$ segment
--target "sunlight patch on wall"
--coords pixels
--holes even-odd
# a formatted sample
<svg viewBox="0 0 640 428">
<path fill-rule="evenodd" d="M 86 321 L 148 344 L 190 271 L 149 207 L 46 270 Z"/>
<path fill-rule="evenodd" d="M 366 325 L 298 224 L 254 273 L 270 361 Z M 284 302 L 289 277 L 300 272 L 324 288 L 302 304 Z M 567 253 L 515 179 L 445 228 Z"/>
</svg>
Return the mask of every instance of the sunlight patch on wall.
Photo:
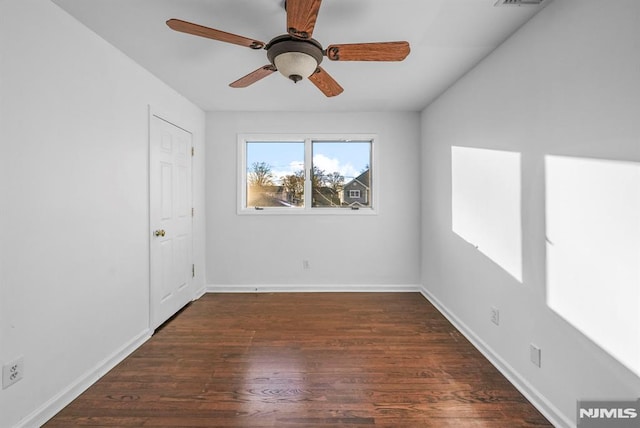
<svg viewBox="0 0 640 428">
<path fill-rule="evenodd" d="M 640 163 L 555 156 L 546 156 L 546 202 L 547 304 L 555 311 L 610 354 L 640 375 Z"/>
<path fill-rule="evenodd" d="M 522 247 L 521 210 L 521 164 L 519 153 L 503 151 L 453 146 L 452 151 L 452 230 L 479 250 L 516 279 L 522 283 Z"/>
</svg>

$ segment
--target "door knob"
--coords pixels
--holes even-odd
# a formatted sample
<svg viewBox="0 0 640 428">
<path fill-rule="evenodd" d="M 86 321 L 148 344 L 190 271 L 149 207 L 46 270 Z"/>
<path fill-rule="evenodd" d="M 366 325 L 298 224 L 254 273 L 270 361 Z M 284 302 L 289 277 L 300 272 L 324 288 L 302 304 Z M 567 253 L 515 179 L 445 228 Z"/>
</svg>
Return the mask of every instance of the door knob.
<svg viewBox="0 0 640 428">
<path fill-rule="evenodd" d="M 165 230 L 162 229 L 154 231 L 154 235 L 157 237 L 164 237 L 165 235 Z"/>
</svg>

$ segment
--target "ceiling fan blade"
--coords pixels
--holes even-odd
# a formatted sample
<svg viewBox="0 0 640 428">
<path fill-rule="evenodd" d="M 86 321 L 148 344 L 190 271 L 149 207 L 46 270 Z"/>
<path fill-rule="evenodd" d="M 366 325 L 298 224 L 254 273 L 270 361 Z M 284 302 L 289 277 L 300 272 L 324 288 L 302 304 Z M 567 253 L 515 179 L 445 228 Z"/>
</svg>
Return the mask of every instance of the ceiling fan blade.
<svg viewBox="0 0 640 428">
<path fill-rule="evenodd" d="M 397 41 L 395 42 L 361 43 L 351 44 L 338 44 L 330 45 L 326 50 L 326 55 L 330 60 L 337 61 L 401 61 L 405 59 L 410 52 L 410 47 L 408 42 L 404 41 Z"/>
<path fill-rule="evenodd" d="M 262 67 L 233 82 L 228 86 L 235 88 L 244 88 L 268 76 L 277 70 L 273 65 L 268 64 Z"/>
<path fill-rule="evenodd" d="M 166 23 L 170 28 L 176 31 L 220 41 L 230 43 L 255 49 L 260 49 L 266 46 L 264 42 L 237 35 L 233 34 L 177 19 L 169 19 Z"/>
<path fill-rule="evenodd" d="M 325 71 L 319 66 L 316 71 L 310 76 L 309 75 L 309 80 L 328 97 L 337 96 L 343 92 L 343 88 Z"/>
<path fill-rule="evenodd" d="M 301 39 L 310 39 L 312 36 L 319 10 L 322 0 L 286 0 L 287 22 L 287 32 L 293 37 Z"/>
</svg>

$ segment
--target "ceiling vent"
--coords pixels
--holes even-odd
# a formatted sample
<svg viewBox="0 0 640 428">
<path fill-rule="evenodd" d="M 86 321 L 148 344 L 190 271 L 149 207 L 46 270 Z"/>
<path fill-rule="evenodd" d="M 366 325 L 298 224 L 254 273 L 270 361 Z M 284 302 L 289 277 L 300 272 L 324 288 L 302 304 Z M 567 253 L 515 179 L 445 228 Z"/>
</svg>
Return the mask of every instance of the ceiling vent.
<svg viewBox="0 0 640 428">
<path fill-rule="evenodd" d="M 510 6 L 533 6 L 540 5 L 545 0 L 498 0 L 494 5 L 495 7 Z"/>
</svg>

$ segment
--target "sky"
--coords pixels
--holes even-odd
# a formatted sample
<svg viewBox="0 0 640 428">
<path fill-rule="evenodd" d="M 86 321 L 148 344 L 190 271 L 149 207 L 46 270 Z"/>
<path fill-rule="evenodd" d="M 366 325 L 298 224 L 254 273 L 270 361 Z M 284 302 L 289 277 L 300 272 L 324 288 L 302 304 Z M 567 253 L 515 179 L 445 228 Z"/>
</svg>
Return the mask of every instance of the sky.
<svg viewBox="0 0 640 428">
<path fill-rule="evenodd" d="M 313 142 L 313 165 L 327 173 L 338 172 L 345 177 L 345 183 L 357 176 L 370 165 L 370 142 L 366 141 L 360 142 L 323 142 Z M 247 169 L 255 162 L 264 162 L 271 166 L 274 177 L 278 178 L 282 176 L 289 175 L 304 168 L 304 141 L 298 142 L 248 142 L 246 151 Z"/>
</svg>

